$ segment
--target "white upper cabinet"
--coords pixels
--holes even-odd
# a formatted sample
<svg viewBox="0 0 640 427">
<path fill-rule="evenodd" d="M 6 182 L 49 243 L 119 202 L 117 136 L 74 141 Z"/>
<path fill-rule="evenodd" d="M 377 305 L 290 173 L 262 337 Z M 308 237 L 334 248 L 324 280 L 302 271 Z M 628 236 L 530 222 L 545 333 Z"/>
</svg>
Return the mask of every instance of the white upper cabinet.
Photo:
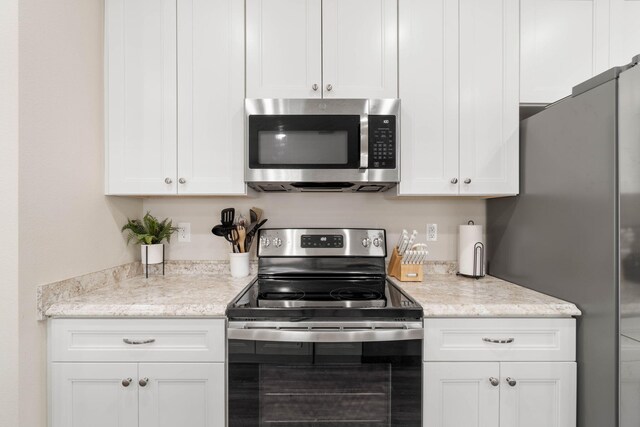
<svg viewBox="0 0 640 427">
<path fill-rule="evenodd" d="M 231 0 L 105 0 L 106 152 L 106 193 L 118 195 L 246 194 L 243 177 L 244 161 L 244 3 Z"/>
<path fill-rule="evenodd" d="M 521 0 L 521 87 L 520 102 L 525 103 L 549 103 L 570 95 L 573 86 L 591 77 L 596 69 L 596 51 L 594 47 L 595 11 L 594 0 Z"/>
<path fill-rule="evenodd" d="M 322 23 L 321 0 L 247 0 L 246 24 L 247 98 L 322 98 Z"/>
<path fill-rule="evenodd" d="M 525 103 L 542 104 L 551 103 L 571 94 L 574 86 L 611 67 L 628 64 L 633 56 L 640 54 L 640 28 L 637 24 L 637 19 L 640 14 L 640 2 L 636 0 L 521 0 L 521 91 L 520 102 Z"/>
<path fill-rule="evenodd" d="M 107 194 L 175 194 L 177 189 L 176 172 L 176 0 L 106 0 L 105 5 L 105 60 L 106 140 L 107 144 L 106 163 Z"/>
<path fill-rule="evenodd" d="M 519 116 L 519 16 L 518 3 L 510 0 L 461 0 L 454 2 L 438 0 L 400 0 L 399 13 L 399 56 L 402 140 L 401 182 L 398 191 L 398 195 L 453 195 L 498 196 L 518 194 Z"/>
<path fill-rule="evenodd" d="M 402 138 L 401 163 L 401 180 L 398 192 L 403 195 L 457 195 L 459 190 L 458 155 L 458 49 L 458 2 L 436 0 L 400 0 L 399 9 L 399 81 L 399 95 L 402 101 L 401 110 L 401 134 Z"/>
<path fill-rule="evenodd" d="M 397 0 L 247 0 L 246 25 L 246 76 L 247 98 L 398 98 Z"/>
<path fill-rule="evenodd" d="M 640 54 L 640 27 L 639 23 L 640 13 L 640 1 L 636 0 L 609 0 L 610 4 L 610 18 L 609 22 L 610 34 L 610 39 L 609 43 L 610 49 L 609 61 L 611 66 L 618 66 L 628 64 L 633 56 Z"/>
<path fill-rule="evenodd" d="M 194 195 L 203 194 L 245 194 L 244 179 L 244 8 L 242 3 L 235 0 L 178 0 L 177 48 L 178 89 L 178 193 Z"/>
<path fill-rule="evenodd" d="M 398 98 L 398 7 L 397 0 L 324 0 L 322 13 L 323 47 L 323 75 L 324 97 L 341 98 Z"/>
<path fill-rule="evenodd" d="M 460 194 L 485 196 L 517 194 L 519 190 L 519 12 L 518 1 L 508 0 L 459 0 L 460 29 L 459 33 L 460 59 L 460 128 Z"/>
</svg>

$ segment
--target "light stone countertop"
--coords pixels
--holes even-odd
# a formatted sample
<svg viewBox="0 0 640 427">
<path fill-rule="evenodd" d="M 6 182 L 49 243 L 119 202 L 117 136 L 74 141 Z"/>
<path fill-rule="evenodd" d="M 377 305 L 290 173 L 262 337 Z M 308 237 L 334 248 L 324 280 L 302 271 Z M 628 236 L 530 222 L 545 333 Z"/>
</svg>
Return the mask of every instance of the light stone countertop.
<svg viewBox="0 0 640 427">
<path fill-rule="evenodd" d="M 468 278 L 451 274 L 425 274 L 423 282 L 401 282 L 394 278 L 390 279 L 423 307 L 425 317 L 568 317 L 581 315 L 580 310 L 572 303 L 490 276 L 479 279 Z"/>
<path fill-rule="evenodd" d="M 86 292 L 80 295 L 55 302 L 46 309 L 45 316 L 53 317 L 224 317 L 227 304 L 253 280 L 254 276 L 234 280 L 227 274 L 181 274 L 177 272 L 168 276 L 136 277 Z M 453 274 L 427 274 L 424 281 L 420 283 L 392 280 L 423 306 L 425 317 L 568 317 L 582 314 L 575 305 L 490 276 L 478 280 L 460 277 Z"/>
</svg>

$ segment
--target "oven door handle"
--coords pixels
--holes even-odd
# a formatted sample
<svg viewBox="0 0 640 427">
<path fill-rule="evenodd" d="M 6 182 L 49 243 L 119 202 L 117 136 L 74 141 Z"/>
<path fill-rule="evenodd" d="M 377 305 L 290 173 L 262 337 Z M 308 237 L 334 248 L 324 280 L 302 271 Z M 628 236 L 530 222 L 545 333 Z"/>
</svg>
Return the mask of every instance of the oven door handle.
<svg viewBox="0 0 640 427">
<path fill-rule="evenodd" d="M 374 329 L 370 328 L 356 329 L 343 329 L 331 328 L 325 329 L 279 328 L 229 328 L 227 335 L 229 339 L 234 339 L 254 341 L 299 342 L 323 342 L 327 343 L 348 342 L 372 342 L 393 341 L 412 340 L 423 339 L 424 332 L 422 328 L 409 329 L 402 327 L 397 328 L 386 328 Z"/>
</svg>

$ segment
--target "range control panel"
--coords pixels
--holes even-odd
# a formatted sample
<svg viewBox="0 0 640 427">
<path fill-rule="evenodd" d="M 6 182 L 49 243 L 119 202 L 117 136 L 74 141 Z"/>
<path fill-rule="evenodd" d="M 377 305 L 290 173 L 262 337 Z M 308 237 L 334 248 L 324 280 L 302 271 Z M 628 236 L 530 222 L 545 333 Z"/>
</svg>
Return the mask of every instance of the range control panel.
<svg viewBox="0 0 640 427">
<path fill-rule="evenodd" d="M 386 257 L 386 234 L 384 229 L 260 229 L 259 234 L 258 257 L 294 257 L 317 256 L 330 256 L 334 257 L 349 256 Z"/>
<path fill-rule="evenodd" d="M 396 117 L 392 115 L 368 115 L 369 162 L 369 169 L 396 169 L 396 144 L 397 140 L 396 127 Z"/>
</svg>

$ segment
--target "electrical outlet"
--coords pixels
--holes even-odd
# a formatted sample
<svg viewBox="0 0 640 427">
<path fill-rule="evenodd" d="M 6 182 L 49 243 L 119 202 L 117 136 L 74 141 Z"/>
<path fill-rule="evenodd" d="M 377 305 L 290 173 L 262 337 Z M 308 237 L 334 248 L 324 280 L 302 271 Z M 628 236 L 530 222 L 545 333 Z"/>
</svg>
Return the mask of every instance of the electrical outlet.
<svg viewBox="0 0 640 427">
<path fill-rule="evenodd" d="M 437 241 L 438 233 L 437 228 L 437 224 L 427 224 L 426 239 L 428 241 Z"/>
<path fill-rule="evenodd" d="M 191 240 L 190 223 L 178 223 L 178 242 L 189 243 Z"/>
</svg>

